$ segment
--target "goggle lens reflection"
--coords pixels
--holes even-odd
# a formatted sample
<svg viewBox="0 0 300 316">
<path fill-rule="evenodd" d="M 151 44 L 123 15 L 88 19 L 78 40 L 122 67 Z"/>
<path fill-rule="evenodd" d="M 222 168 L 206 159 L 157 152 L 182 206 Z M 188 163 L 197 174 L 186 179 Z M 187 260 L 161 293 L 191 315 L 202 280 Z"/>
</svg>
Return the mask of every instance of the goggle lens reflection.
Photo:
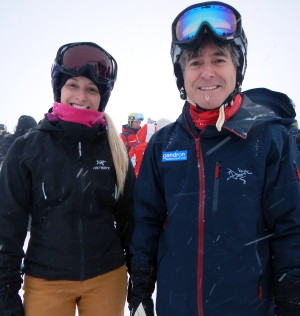
<svg viewBox="0 0 300 316">
<path fill-rule="evenodd" d="M 236 16 L 231 9 L 221 5 L 207 5 L 193 8 L 184 13 L 178 20 L 176 26 L 176 39 L 179 41 L 188 41 L 195 37 L 197 33 L 201 27 L 203 23 L 207 23 L 215 33 L 216 35 L 225 37 L 234 35 L 237 29 L 237 21 Z"/>
<path fill-rule="evenodd" d="M 97 77 L 102 78 L 109 79 L 114 79 L 114 66 L 110 57 L 106 52 L 97 47 L 85 44 L 82 44 L 69 47 L 62 53 L 61 66 L 74 70 L 79 70 L 87 65 L 91 65 Z"/>
</svg>

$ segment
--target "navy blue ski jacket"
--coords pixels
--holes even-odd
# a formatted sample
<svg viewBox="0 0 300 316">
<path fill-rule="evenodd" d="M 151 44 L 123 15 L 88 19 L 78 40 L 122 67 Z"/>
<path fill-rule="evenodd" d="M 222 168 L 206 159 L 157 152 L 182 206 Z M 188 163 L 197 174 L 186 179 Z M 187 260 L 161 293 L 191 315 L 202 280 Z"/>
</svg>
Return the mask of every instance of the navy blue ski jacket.
<svg viewBox="0 0 300 316">
<path fill-rule="evenodd" d="M 291 126 L 295 119 L 279 117 L 271 108 L 254 103 L 244 94 L 241 109 L 224 124 L 220 133 L 213 125 L 201 130 L 196 130 L 189 113 L 189 103 L 185 104 L 182 113 L 177 120 L 154 134 L 147 146 L 135 190 L 135 228 L 131 245 L 132 267 L 141 267 L 140 271 L 155 271 L 153 281 L 157 281 L 156 311 L 158 316 L 178 315 L 182 316 L 251 315 L 261 316 L 274 315 L 273 279 L 300 278 L 300 216 L 299 153 L 294 138 L 295 130 Z M 142 299 L 147 298 L 146 290 L 150 279 L 145 275 L 146 283 L 140 282 Z"/>
</svg>

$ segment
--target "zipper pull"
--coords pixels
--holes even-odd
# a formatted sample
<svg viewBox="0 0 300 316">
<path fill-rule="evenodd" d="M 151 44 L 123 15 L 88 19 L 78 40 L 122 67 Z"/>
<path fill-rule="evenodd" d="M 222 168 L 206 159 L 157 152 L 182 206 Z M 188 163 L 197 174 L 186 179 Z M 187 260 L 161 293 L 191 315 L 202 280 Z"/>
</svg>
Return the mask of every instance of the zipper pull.
<svg viewBox="0 0 300 316">
<path fill-rule="evenodd" d="M 78 145 L 78 146 L 79 158 L 83 157 L 82 156 L 81 143 L 79 140 Z"/>
<path fill-rule="evenodd" d="M 221 162 L 216 162 L 215 169 L 215 178 L 214 183 L 213 200 L 212 211 L 215 212 L 218 210 L 218 206 L 219 188 L 219 182 L 220 174 Z"/>
<path fill-rule="evenodd" d="M 220 173 L 220 164 L 221 163 L 217 162 L 215 168 L 215 178 L 218 179 L 219 179 Z"/>
<path fill-rule="evenodd" d="M 47 200 L 47 196 L 45 192 L 45 184 L 46 183 L 42 182 L 42 189 L 43 195 L 45 200 Z"/>
</svg>

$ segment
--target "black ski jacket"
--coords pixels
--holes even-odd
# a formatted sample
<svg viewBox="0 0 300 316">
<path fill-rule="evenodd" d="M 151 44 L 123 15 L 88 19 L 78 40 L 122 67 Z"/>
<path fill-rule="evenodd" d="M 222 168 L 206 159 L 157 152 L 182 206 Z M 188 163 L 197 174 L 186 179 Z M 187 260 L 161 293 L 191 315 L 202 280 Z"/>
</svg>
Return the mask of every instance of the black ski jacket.
<svg viewBox="0 0 300 316">
<path fill-rule="evenodd" d="M 27 231 L 28 214 L 32 213 L 32 225 L 31 236 L 25 257 L 24 266 L 25 273 L 37 277 L 53 280 L 85 280 L 111 271 L 125 264 L 124 250 L 128 247 L 131 238 L 132 226 L 133 188 L 135 177 L 131 163 L 129 167 L 124 192 L 116 201 L 117 186 L 115 170 L 105 128 L 101 127 L 90 128 L 80 124 L 61 121 L 52 124 L 45 118 L 38 128 L 31 133 L 17 139 L 13 144 L 4 162 L 0 175 L 0 285 L 17 278 L 23 256 L 23 246 Z"/>
</svg>

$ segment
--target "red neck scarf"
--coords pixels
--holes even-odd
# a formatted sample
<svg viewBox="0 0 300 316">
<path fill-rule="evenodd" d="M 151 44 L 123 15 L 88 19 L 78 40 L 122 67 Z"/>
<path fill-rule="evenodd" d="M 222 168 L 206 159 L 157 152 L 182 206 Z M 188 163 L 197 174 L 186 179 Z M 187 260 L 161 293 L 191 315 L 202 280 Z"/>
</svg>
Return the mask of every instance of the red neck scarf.
<svg viewBox="0 0 300 316">
<path fill-rule="evenodd" d="M 220 108 L 215 109 L 207 111 L 202 111 L 204 110 L 199 109 L 195 106 L 190 104 L 190 113 L 192 120 L 196 127 L 200 129 L 207 126 L 211 125 L 215 125 L 219 117 L 220 112 Z M 225 114 L 225 121 L 226 121 L 230 118 L 237 112 L 240 107 L 242 103 L 242 98 L 240 94 L 237 94 L 235 97 L 231 106 L 227 106 L 224 110 Z"/>
<path fill-rule="evenodd" d="M 105 126 L 107 125 L 104 116 L 104 112 L 97 111 L 88 109 L 80 109 L 67 105 L 56 102 L 54 102 L 53 109 L 52 113 L 47 113 L 47 117 L 49 121 L 54 122 L 60 120 L 76 123 L 82 124 L 87 126 L 92 127 L 100 124 Z"/>
</svg>

